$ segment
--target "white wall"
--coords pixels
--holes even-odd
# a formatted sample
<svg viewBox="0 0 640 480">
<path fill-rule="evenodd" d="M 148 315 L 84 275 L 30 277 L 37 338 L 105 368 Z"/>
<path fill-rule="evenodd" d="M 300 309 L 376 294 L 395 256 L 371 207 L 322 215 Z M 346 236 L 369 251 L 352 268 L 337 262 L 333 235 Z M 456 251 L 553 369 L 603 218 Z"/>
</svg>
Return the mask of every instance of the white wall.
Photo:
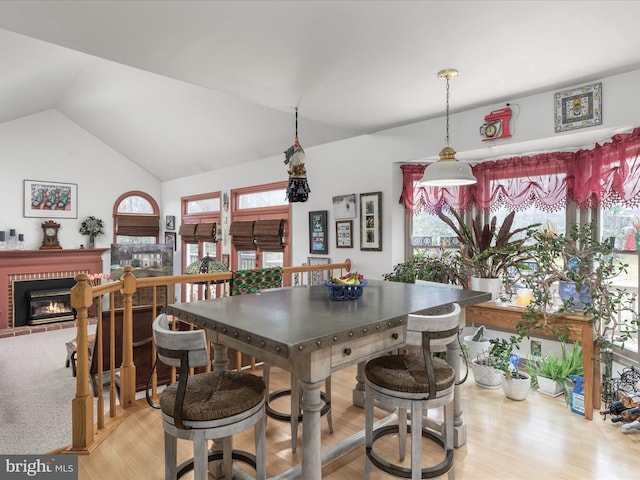
<svg viewBox="0 0 640 480">
<path fill-rule="evenodd" d="M 56 111 L 50 110 L 13 121 L 0 124 L 0 162 L 2 173 L 0 180 L 0 190 L 4 193 L 0 217 L 0 230 L 16 229 L 17 233 L 25 234 L 25 249 L 39 249 L 42 239 L 41 223 L 50 218 L 23 218 L 23 180 L 45 180 L 78 184 L 78 219 L 52 219 L 61 224 L 59 239 L 63 248 L 78 248 L 88 240 L 78 232 L 83 219 L 91 215 L 101 218 L 105 224 L 105 234 L 96 238 L 96 247 L 108 248 L 112 242 L 113 221 L 112 212 L 115 200 L 126 191 L 142 190 L 150 194 L 161 204 L 160 182 Z M 109 260 L 106 252 L 104 259 Z"/>
</svg>

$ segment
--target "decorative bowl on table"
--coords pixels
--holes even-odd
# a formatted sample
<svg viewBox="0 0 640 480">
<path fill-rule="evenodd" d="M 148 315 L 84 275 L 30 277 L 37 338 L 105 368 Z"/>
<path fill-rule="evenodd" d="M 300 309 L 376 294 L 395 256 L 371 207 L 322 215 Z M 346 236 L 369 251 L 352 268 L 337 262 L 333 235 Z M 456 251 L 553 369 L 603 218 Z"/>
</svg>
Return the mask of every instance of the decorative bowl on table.
<svg viewBox="0 0 640 480">
<path fill-rule="evenodd" d="M 363 288 L 369 283 L 363 279 L 356 283 L 335 283 L 329 280 L 325 280 L 325 284 L 328 288 L 329 296 L 331 299 L 342 300 L 353 300 L 361 297 L 363 292 Z"/>
</svg>

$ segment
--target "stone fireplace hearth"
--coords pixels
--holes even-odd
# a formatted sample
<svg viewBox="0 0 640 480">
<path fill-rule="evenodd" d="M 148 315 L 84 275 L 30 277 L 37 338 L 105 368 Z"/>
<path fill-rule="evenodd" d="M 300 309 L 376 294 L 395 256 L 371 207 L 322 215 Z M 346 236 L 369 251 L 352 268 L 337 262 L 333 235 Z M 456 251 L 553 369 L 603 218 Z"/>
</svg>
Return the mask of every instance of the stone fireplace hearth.
<svg viewBox="0 0 640 480">
<path fill-rule="evenodd" d="M 21 327 L 14 322 L 14 286 L 18 283 L 33 280 L 40 280 L 69 278 L 74 279 L 79 273 L 101 273 L 103 269 L 102 254 L 109 249 L 63 249 L 61 250 L 30 250 L 0 251 L 0 330 Z"/>
</svg>

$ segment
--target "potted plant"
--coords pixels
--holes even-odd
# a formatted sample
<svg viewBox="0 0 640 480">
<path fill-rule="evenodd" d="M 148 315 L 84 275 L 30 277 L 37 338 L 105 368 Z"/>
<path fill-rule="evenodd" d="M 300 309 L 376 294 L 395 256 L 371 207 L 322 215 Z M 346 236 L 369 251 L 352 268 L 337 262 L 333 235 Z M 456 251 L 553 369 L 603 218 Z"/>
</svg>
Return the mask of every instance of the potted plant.
<svg viewBox="0 0 640 480">
<path fill-rule="evenodd" d="M 426 252 L 420 252 L 416 253 L 407 260 L 394 266 L 393 272 L 389 273 L 383 275 L 384 280 L 408 283 L 415 283 L 417 280 L 441 284 L 465 286 L 468 284 L 468 278 L 465 272 L 464 265 L 461 264 L 459 252 L 444 251 L 437 254 L 430 254 Z"/>
<path fill-rule="evenodd" d="M 89 248 L 94 248 L 95 242 L 95 237 L 99 235 L 104 234 L 104 225 L 102 220 L 93 216 L 88 216 L 82 223 L 79 231 L 81 234 L 89 236 L 89 240 L 88 245 Z"/>
<path fill-rule="evenodd" d="M 583 375 L 583 370 L 582 353 L 580 348 L 577 343 L 574 343 L 572 353 L 567 354 L 566 344 L 562 341 L 561 346 L 562 352 L 560 356 L 553 354 L 548 354 L 538 359 L 527 359 L 527 368 L 528 372 L 531 376 L 531 382 L 532 386 L 538 386 L 538 389 L 541 393 L 555 397 L 565 393 L 565 401 L 569 402 L 570 389 L 569 387 L 572 383 L 572 375 Z"/>
<path fill-rule="evenodd" d="M 531 384 L 531 379 L 530 375 L 519 370 L 520 357 L 512 351 L 519 349 L 519 345 L 522 338 L 512 335 L 507 339 L 490 339 L 491 346 L 489 354 L 493 367 L 500 372 L 500 383 L 505 394 L 509 398 L 513 400 L 523 400 L 527 397 Z"/>
<path fill-rule="evenodd" d="M 468 349 L 469 355 L 468 354 L 469 361 L 476 358 L 484 352 L 488 352 L 490 345 L 490 340 L 488 336 L 486 336 L 486 327 L 483 325 L 477 328 L 475 332 L 471 335 L 466 335 L 463 340 Z"/>
<path fill-rule="evenodd" d="M 522 268 L 524 262 L 530 259 L 528 244 L 534 233 L 538 224 L 511 230 L 516 212 L 511 212 L 504 220 L 501 226 L 497 227 L 497 217 L 493 216 L 488 224 L 481 225 L 480 218 L 476 217 L 469 226 L 465 223 L 463 214 L 454 209 L 450 209 L 452 217 L 448 216 L 440 210 L 436 211 L 437 216 L 452 229 L 459 239 L 461 246 L 461 262 L 471 270 L 471 288 L 475 290 L 490 291 L 494 299 L 498 298 L 502 283 L 501 277 L 505 276 L 511 267 Z M 477 279 L 493 279 L 488 282 Z"/>
<path fill-rule="evenodd" d="M 574 225 L 566 235 L 557 234 L 550 228 L 541 229 L 533 235 L 535 242 L 531 247 L 531 253 L 537 266 L 525 279 L 527 286 L 533 290 L 533 298 L 523 312 L 522 321 L 517 324 L 520 335 L 529 336 L 530 332 L 541 327 L 548 327 L 563 340 L 566 333 L 561 326 L 554 326 L 549 323 L 549 319 L 560 315 L 574 313 L 578 310 L 593 323 L 595 338 L 595 345 L 602 351 L 610 349 L 615 341 L 623 346 L 640 324 L 637 313 L 634 309 L 633 296 L 626 289 L 616 288 L 612 284 L 616 277 L 627 271 L 628 265 L 615 260 L 610 242 L 600 242 L 594 239 L 594 224 Z M 555 290 L 570 291 L 564 298 L 556 298 Z M 561 281 L 573 286 L 569 290 L 559 286 Z M 625 325 L 620 318 L 630 319 Z"/>
</svg>

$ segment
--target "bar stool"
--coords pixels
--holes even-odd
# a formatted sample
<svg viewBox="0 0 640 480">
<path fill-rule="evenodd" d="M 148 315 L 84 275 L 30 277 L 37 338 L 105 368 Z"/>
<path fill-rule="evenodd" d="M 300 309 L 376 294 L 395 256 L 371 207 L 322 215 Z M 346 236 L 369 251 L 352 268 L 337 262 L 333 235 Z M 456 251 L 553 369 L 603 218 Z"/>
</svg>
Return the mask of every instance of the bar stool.
<svg viewBox="0 0 640 480">
<path fill-rule="evenodd" d="M 165 480 L 173 480 L 194 469 L 194 480 L 206 480 L 208 476 L 208 462 L 222 459 L 225 478 L 232 479 L 233 460 L 241 461 L 250 465 L 256 470 L 256 478 L 262 480 L 266 478 L 265 463 L 265 410 L 264 406 L 265 386 L 262 378 L 248 373 L 231 371 L 201 373 L 189 377 L 189 369 L 207 365 L 210 361 L 206 345 L 205 331 L 201 330 L 183 331 L 171 330 L 166 314 L 161 314 L 153 322 L 153 335 L 159 359 L 168 365 L 179 368 L 178 383 L 170 385 L 161 393 L 160 402 L 164 432 L 165 454 Z M 233 450 L 232 435 L 241 432 L 254 425 L 256 456 L 246 452 Z M 177 467 L 177 438 L 193 441 L 194 458 Z M 208 440 L 223 439 L 223 452 L 208 453 Z"/>
<path fill-rule="evenodd" d="M 432 357 L 432 350 L 457 340 L 461 307 L 453 303 L 452 312 L 434 316 L 408 315 L 406 345 L 420 345 L 422 355 L 385 355 L 369 361 L 365 367 L 366 386 L 365 419 L 366 428 L 365 439 L 366 458 L 363 479 L 369 480 L 371 464 L 391 475 L 414 480 L 437 477 L 447 473 L 449 479 L 453 480 L 453 404 L 455 380 L 455 370 L 442 359 Z M 386 461 L 374 451 L 374 442 L 381 437 L 397 433 L 399 437 L 399 461 L 404 461 L 407 430 L 411 435 L 411 469 Z M 429 468 L 422 468 L 422 437 L 432 440 L 445 450 L 445 458 L 439 463 Z M 398 424 L 373 429 L 374 402 L 398 409 Z M 444 407 L 444 421 L 441 432 L 437 433 L 422 427 L 423 410 Z M 406 425 L 407 409 L 411 411 L 411 426 Z"/>
</svg>

